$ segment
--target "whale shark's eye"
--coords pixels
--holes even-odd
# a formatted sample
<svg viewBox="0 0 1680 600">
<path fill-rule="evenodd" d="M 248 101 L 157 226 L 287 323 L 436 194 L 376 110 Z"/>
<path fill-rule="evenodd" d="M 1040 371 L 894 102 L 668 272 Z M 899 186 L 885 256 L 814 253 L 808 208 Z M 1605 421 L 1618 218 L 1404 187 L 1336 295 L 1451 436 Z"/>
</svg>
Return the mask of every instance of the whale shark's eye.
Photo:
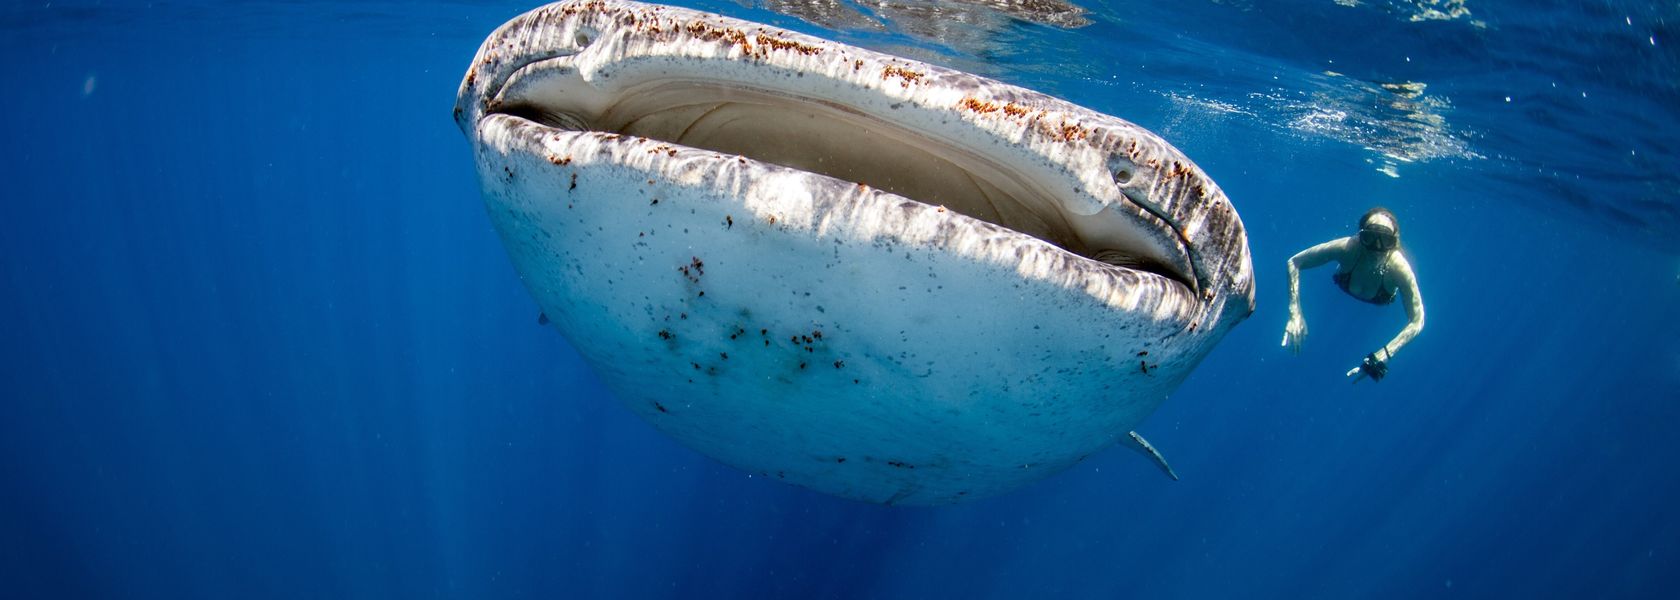
<svg viewBox="0 0 1680 600">
<path fill-rule="evenodd" d="M 1108 167 L 1116 184 L 1119 186 L 1124 187 L 1130 184 L 1135 176 L 1136 166 L 1131 160 L 1119 155 L 1110 156 L 1108 163 Z"/>
<path fill-rule="evenodd" d="M 573 35 L 573 42 L 576 49 L 580 51 L 587 48 L 599 38 L 599 31 L 592 27 L 584 25 L 577 28 Z"/>
</svg>

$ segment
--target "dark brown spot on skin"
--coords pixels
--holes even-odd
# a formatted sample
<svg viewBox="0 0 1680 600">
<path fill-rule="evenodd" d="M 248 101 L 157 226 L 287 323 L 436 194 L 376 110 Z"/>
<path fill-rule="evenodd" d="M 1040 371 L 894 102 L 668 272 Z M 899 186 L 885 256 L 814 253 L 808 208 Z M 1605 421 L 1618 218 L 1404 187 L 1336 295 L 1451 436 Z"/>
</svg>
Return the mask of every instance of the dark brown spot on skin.
<svg viewBox="0 0 1680 600">
<path fill-rule="evenodd" d="M 837 457 L 836 460 L 837 463 L 845 463 L 847 459 L 844 457 Z"/>
<path fill-rule="evenodd" d="M 967 97 L 959 103 L 959 107 L 979 114 L 986 114 L 1001 111 L 1007 116 L 1018 118 L 1027 115 L 1029 110 L 1023 106 L 1010 102 L 1001 105 L 991 101 L 982 101 L 971 97 Z"/>
<path fill-rule="evenodd" d="M 728 360 L 728 357 L 729 358 L 727 353 L 720 353 L 720 356 L 722 360 Z"/>
<path fill-rule="evenodd" d="M 834 366 L 837 370 L 838 369 L 842 368 L 844 366 L 844 362 L 841 360 L 837 360 L 834 362 Z"/>
<path fill-rule="evenodd" d="M 803 362 L 799 363 L 799 368 L 803 370 L 807 368 L 807 363 Z"/>
<path fill-rule="evenodd" d="M 661 339 L 668 340 L 672 339 L 674 336 L 669 330 L 663 329 L 658 332 L 658 335 Z"/>
<path fill-rule="evenodd" d="M 570 185 L 567 191 L 575 190 L 577 186 L 577 173 L 572 173 L 570 179 Z"/>
<path fill-rule="evenodd" d="M 706 41 L 715 41 L 722 40 L 731 45 L 740 47 L 744 50 L 751 51 L 751 47 L 745 34 L 738 30 L 720 28 L 707 23 L 697 21 L 689 23 L 684 29 L 693 37 Z"/>
<path fill-rule="evenodd" d="M 917 72 L 893 65 L 889 65 L 883 69 L 883 79 L 890 77 L 897 77 L 901 79 L 901 85 L 906 88 L 912 83 L 916 83 L 923 77 L 922 73 Z"/>
<path fill-rule="evenodd" d="M 650 205 L 656 205 L 660 202 L 658 198 L 654 198 L 650 200 Z"/>
<path fill-rule="evenodd" d="M 1062 141 L 1069 142 L 1077 140 L 1084 140 L 1089 136 L 1089 132 L 1085 129 L 1076 125 L 1069 125 L 1065 123 L 1060 127 L 1059 136 Z"/>
<path fill-rule="evenodd" d="M 733 220 L 731 215 L 726 215 L 726 228 L 732 228 L 733 224 Z"/>
<path fill-rule="evenodd" d="M 999 106 L 991 102 L 984 102 L 971 97 L 963 99 L 959 106 L 971 111 L 984 114 L 999 111 Z"/>
<path fill-rule="evenodd" d="M 685 266 L 681 266 L 677 269 L 687 279 L 696 284 L 700 282 L 699 278 L 704 275 L 703 266 L 705 264 L 696 257 L 691 259 L 691 263 Z"/>
<path fill-rule="evenodd" d="M 652 403 L 658 411 L 662 413 L 668 413 L 669 411 L 658 402 L 656 401 Z"/>
<path fill-rule="evenodd" d="M 1140 357 L 1148 355 L 1148 351 L 1144 350 L 1146 351 L 1139 351 L 1136 355 Z"/>
<path fill-rule="evenodd" d="M 814 46 L 795 42 L 760 34 L 755 38 L 758 43 L 763 46 L 767 46 L 773 49 L 786 51 L 791 50 L 797 52 L 802 55 L 811 56 L 820 53 L 820 49 Z"/>
<path fill-rule="evenodd" d="M 887 464 L 894 467 L 899 468 L 903 468 L 914 469 L 916 466 L 900 461 L 888 461 Z"/>
</svg>

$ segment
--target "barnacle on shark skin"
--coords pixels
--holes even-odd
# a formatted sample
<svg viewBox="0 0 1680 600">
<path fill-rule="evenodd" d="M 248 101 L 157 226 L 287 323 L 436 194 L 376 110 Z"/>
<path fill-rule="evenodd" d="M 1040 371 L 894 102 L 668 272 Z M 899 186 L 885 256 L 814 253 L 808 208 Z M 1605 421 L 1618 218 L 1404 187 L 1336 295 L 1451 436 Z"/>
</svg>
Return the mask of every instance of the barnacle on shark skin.
<svg viewBox="0 0 1680 600">
<path fill-rule="evenodd" d="M 1158 451 L 1133 432 L 1232 327 L 1253 311 L 1252 269 L 1242 223 L 1219 187 L 1172 145 L 1132 123 L 997 81 L 740 20 L 674 7 L 594 0 L 550 4 L 514 19 L 487 38 L 462 81 L 454 116 L 473 146 L 489 216 L 539 308 L 627 406 L 674 439 L 740 469 L 836 495 L 886 504 L 945 504 L 998 494 L 1059 471 L 1118 441 L 1148 455 L 1171 475 Z"/>
</svg>

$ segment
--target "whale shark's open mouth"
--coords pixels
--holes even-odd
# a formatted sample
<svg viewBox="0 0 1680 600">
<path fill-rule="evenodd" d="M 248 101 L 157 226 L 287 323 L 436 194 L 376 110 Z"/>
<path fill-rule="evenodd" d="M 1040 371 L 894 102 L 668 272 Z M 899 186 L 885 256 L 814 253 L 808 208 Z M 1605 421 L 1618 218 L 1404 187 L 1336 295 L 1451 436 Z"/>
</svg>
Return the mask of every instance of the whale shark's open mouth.
<svg viewBox="0 0 1680 600">
<path fill-rule="evenodd" d="M 585 131 L 638 136 L 687 147 L 725 153 L 869 186 L 1032 236 L 1089 259 L 1156 274 L 1193 288 L 1196 284 L 1186 254 L 1168 254 L 1138 234 L 1139 225 L 1158 235 L 1170 226 L 1152 218 L 1139 222 L 1126 215 L 1109 211 L 1099 216 L 1075 214 L 1073 190 L 1048 184 L 1007 158 L 987 153 L 988 149 L 960 146 L 912 120 L 881 118 L 841 103 L 725 81 L 676 76 L 649 77 L 607 92 L 583 78 L 566 57 L 542 60 L 516 72 L 513 80 L 534 79 L 504 91 L 490 113 L 512 115 L 564 131 Z M 958 113 L 931 124 L 949 129 L 961 117 Z M 911 112 L 892 109 L 888 118 Z"/>
</svg>

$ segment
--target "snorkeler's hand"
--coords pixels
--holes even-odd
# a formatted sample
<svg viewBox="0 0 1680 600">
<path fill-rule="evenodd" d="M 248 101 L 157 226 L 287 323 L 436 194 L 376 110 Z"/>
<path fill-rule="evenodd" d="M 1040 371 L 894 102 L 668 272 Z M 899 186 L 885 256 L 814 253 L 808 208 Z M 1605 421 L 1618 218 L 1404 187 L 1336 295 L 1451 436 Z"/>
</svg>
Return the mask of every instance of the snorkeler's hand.
<svg viewBox="0 0 1680 600">
<path fill-rule="evenodd" d="M 1385 377 L 1388 370 L 1385 360 L 1377 359 L 1377 353 L 1370 353 L 1360 365 L 1348 371 L 1345 376 L 1354 377 L 1351 383 L 1355 383 L 1367 377 L 1378 383 Z"/>
<path fill-rule="evenodd" d="M 1298 355 L 1302 344 L 1307 334 L 1307 325 L 1299 312 L 1292 311 L 1283 338 L 1281 346 L 1287 348 L 1293 353 Z"/>
</svg>

